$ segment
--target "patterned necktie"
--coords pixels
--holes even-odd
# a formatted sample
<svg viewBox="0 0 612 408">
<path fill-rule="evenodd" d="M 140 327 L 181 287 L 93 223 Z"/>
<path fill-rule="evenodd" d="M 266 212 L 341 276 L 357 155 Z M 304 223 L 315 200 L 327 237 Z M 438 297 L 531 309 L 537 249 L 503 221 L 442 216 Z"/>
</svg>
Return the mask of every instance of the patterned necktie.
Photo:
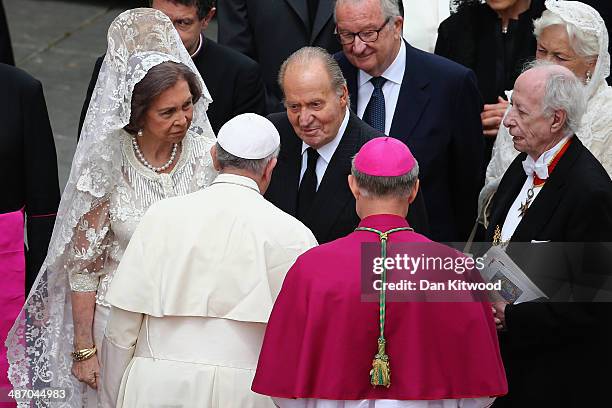
<svg viewBox="0 0 612 408">
<path fill-rule="evenodd" d="M 310 208 L 314 200 L 317 189 L 317 181 L 316 168 L 317 160 L 319 157 L 319 153 L 310 146 L 307 150 L 307 167 L 299 187 L 298 194 L 298 206 L 297 211 L 298 219 L 302 220 Z"/>
<path fill-rule="evenodd" d="M 375 129 L 379 130 L 380 132 L 385 133 L 385 104 L 384 95 L 382 91 L 382 87 L 387 80 L 383 77 L 372 77 L 370 80 L 374 87 L 372 94 L 364 113 L 363 120 Z"/>
</svg>

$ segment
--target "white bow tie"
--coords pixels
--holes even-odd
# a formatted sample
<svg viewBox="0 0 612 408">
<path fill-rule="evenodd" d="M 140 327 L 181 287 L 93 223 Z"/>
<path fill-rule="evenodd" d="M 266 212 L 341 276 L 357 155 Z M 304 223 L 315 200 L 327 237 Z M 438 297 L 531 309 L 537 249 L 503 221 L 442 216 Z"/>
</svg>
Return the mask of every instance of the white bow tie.
<svg viewBox="0 0 612 408">
<path fill-rule="evenodd" d="M 525 172 L 527 176 L 531 176 L 535 173 L 540 179 L 545 180 L 547 179 L 549 175 L 548 168 L 547 164 L 542 160 L 542 156 L 535 162 L 529 155 L 522 163 Z"/>
</svg>

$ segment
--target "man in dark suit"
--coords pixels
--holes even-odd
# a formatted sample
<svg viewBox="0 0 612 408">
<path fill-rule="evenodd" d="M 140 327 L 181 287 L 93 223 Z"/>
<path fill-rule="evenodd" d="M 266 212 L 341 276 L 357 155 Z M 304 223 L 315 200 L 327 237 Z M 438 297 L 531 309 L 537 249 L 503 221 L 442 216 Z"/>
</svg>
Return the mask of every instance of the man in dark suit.
<svg viewBox="0 0 612 408">
<path fill-rule="evenodd" d="M 268 112 L 279 112 L 284 110 L 282 103 L 282 92 L 276 81 L 281 64 L 290 54 L 304 46 L 319 46 L 331 53 L 337 52 L 341 47 L 334 36 L 333 8 L 334 0 L 221 0 L 218 5 L 218 37 L 219 43 L 233 48 L 252 58 L 260 64 L 266 85 Z"/>
<path fill-rule="evenodd" d="M 249 58 L 227 47 L 222 46 L 207 38 L 202 34 L 215 14 L 214 0 L 154 0 L 150 2 L 152 7 L 161 11 L 170 18 L 178 32 L 185 47 L 192 57 L 195 65 L 202 77 L 211 95 L 213 100 L 208 109 L 207 114 L 213 130 L 216 134 L 222 125 L 230 119 L 239 114 L 250 112 L 264 115 L 265 111 L 265 90 L 260 70 L 258 64 Z M 96 62 L 93 74 L 88 89 L 79 124 L 79 135 L 99 73 L 103 58 L 101 56 Z"/>
<path fill-rule="evenodd" d="M 569 70 L 561 66 L 543 65 L 526 71 L 517 79 L 512 97 L 512 106 L 504 122 L 513 138 L 515 148 L 521 153 L 513 162 L 503 177 L 492 203 L 491 222 L 487 232 L 487 240 L 506 245 L 506 252 L 524 272 L 550 299 L 516 304 L 494 303 L 503 357 L 509 384 L 509 395 L 495 402 L 495 407 L 599 407 L 609 405 L 609 376 L 600 376 L 599 367 L 609 367 L 612 362 L 610 319 L 612 304 L 595 302 L 610 302 L 612 293 L 606 285 L 612 273 L 612 182 L 603 167 L 574 134 L 586 105 L 581 84 Z"/>
<path fill-rule="evenodd" d="M 279 77 L 285 96 L 286 113 L 276 113 L 269 116 L 281 135 L 281 147 L 276 168 L 265 197 L 282 210 L 296 217 L 312 230 L 319 243 L 328 242 L 351 233 L 359 222 L 355 207 L 355 201 L 348 185 L 348 176 L 351 170 L 351 161 L 362 145 L 373 138 L 383 136 L 362 121 L 348 109 L 348 93 L 345 80 L 337 64 L 329 54 L 320 48 L 305 47 L 295 52 L 282 66 Z M 414 229 L 422 231 L 426 228 L 423 202 L 415 200 L 410 211 L 409 220 Z"/>
<path fill-rule="evenodd" d="M 377 129 L 406 143 L 419 162 L 421 173 L 421 187 L 429 218 L 430 238 L 436 241 L 466 241 L 476 218 L 478 194 L 483 182 L 483 142 L 480 115 L 482 104 L 473 73 L 460 65 L 440 57 L 413 48 L 401 38 L 403 20 L 396 3 L 384 0 L 367 0 L 355 1 L 339 0 L 336 5 L 336 17 L 339 36 L 344 51 L 336 56 L 347 81 L 352 109 L 363 119 Z"/>
</svg>

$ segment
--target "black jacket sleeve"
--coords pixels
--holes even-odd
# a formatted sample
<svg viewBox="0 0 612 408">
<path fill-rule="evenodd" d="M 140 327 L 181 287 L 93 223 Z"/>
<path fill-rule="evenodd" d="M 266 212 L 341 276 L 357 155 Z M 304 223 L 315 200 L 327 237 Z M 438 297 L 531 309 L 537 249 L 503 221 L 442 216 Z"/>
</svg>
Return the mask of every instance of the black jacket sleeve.
<svg viewBox="0 0 612 408">
<path fill-rule="evenodd" d="M 4 63 L 10 65 L 14 65 L 14 60 L 8 26 L 6 17 L 4 9 L 1 0 L 0 2 L 0 63 Z"/>
<path fill-rule="evenodd" d="M 217 8 L 218 30 L 218 43 L 228 46 L 248 56 L 257 61 L 257 54 L 253 36 L 248 17 L 248 13 L 247 0 L 223 0 L 218 2 Z"/>
<path fill-rule="evenodd" d="M 104 57 L 105 56 L 100 56 L 96 61 L 92 75 L 88 87 L 85 100 L 82 109 L 79 121 L 77 138 L 77 142 L 79 140 L 83 125 L 92 96 L 99 74 Z"/>
<path fill-rule="evenodd" d="M 238 74 L 236 81 L 240 86 L 234 88 L 235 92 L 234 97 L 233 116 L 245 113 L 254 113 L 265 116 L 266 112 L 265 86 L 259 65 L 253 61 L 252 63 L 244 67 Z"/>
<path fill-rule="evenodd" d="M 60 199 L 56 150 L 41 83 L 36 81 L 34 86 L 25 87 L 21 102 L 23 115 L 24 161 L 23 169 L 25 176 L 25 203 L 28 249 L 26 257 L 26 291 L 30 288 L 46 256 L 47 251 Z"/>
</svg>

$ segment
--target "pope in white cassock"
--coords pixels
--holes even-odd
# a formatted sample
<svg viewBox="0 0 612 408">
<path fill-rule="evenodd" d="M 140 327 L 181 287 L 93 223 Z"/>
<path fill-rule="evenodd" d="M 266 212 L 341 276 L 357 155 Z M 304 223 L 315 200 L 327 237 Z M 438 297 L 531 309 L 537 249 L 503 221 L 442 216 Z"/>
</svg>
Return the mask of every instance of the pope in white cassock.
<svg viewBox="0 0 612 408">
<path fill-rule="evenodd" d="M 280 145 L 280 136 L 270 121 L 256 114 L 243 114 L 232 119 L 220 129 L 216 145 L 211 150 L 215 167 L 220 173 L 210 187 L 195 193 L 162 201 L 150 207 L 133 235 L 107 293 L 107 299 L 112 308 L 102 348 L 101 401 L 103 407 L 275 407 L 271 400 L 250 390 L 268 318 L 286 273 L 299 255 L 318 244 L 311 231 L 299 221 L 275 207 L 261 196 L 268 186 Z"/>
</svg>

